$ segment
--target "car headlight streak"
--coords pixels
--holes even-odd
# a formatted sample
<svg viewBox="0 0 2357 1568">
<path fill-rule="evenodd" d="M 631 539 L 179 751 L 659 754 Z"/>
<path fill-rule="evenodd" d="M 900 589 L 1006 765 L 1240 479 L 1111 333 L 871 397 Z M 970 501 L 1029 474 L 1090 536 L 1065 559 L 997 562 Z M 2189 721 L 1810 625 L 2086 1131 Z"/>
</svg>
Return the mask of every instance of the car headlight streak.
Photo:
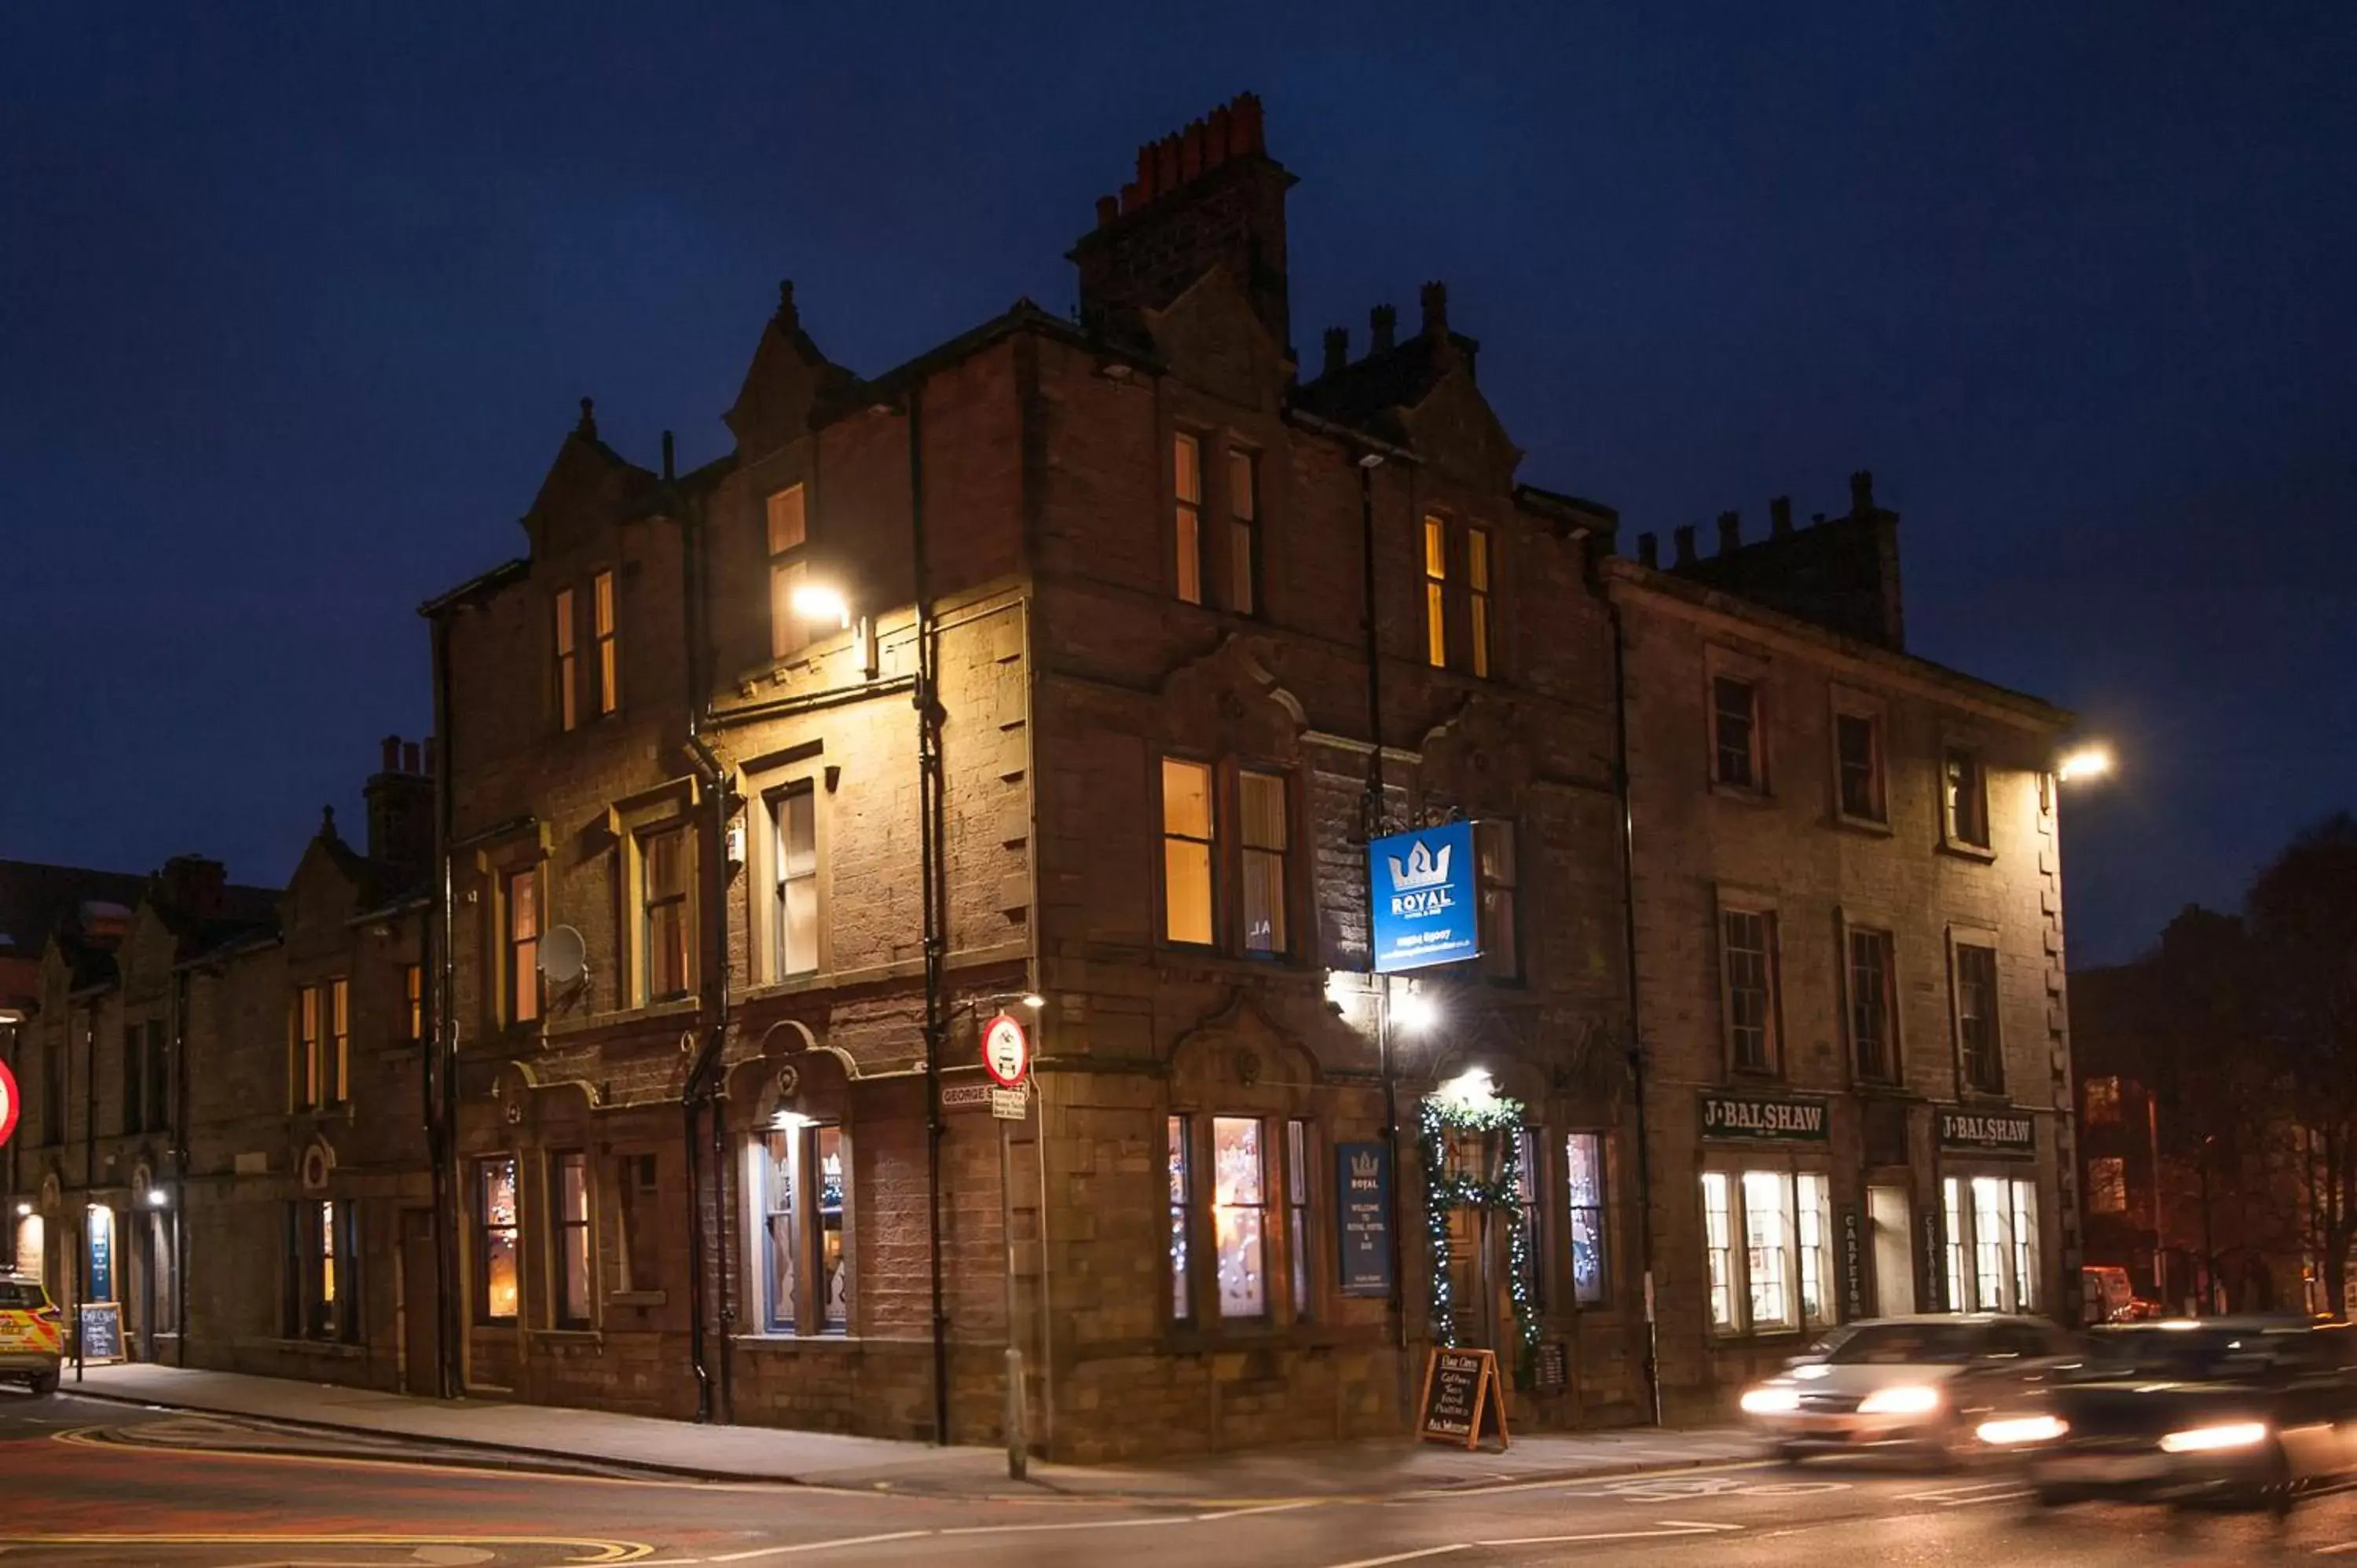
<svg viewBox="0 0 2357 1568">
<path fill-rule="evenodd" d="M 1875 1391 L 1865 1397 L 1858 1408 L 1861 1414 L 1924 1414 L 1938 1409 L 1942 1402 L 1941 1391 L 1930 1385 L 1899 1385 Z"/>
<path fill-rule="evenodd" d="M 1740 1408 L 1747 1413 L 1759 1414 L 1789 1412 L 1798 1408 L 1799 1394 L 1791 1388 L 1776 1386 L 1760 1386 L 1748 1391 L 1739 1398 Z"/>
<path fill-rule="evenodd" d="M 2269 1428 L 2261 1422 L 2239 1422 L 2215 1424 L 2167 1434 L 2159 1440 L 2159 1446 L 2164 1452 L 2174 1454 L 2205 1453 L 2252 1447 L 2267 1441 L 2270 1435 Z"/>
</svg>

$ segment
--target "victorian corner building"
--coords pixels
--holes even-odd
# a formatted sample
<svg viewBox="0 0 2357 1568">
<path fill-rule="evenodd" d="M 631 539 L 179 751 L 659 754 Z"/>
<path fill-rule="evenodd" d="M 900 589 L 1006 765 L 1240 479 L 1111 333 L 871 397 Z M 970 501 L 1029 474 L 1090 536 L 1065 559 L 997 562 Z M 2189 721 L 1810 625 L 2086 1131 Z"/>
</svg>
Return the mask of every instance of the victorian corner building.
<svg viewBox="0 0 2357 1568">
<path fill-rule="evenodd" d="M 615 451 L 586 405 L 522 520 L 525 553 L 432 602 L 437 853 L 421 910 L 431 1038 L 409 1069 L 433 1140 L 381 1221 L 435 1290 L 398 1304 L 358 1264 L 356 1343 L 401 1342 L 351 1379 L 687 1418 L 983 1443 L 1002 1436 L 1007 1348 L 1022 1351 L 1029 1438 L 1056 1458 L 1101 1460 L 1396 1432 L 1436 1337 L 1498 1349 L 1518 1423 L 1568 1426 L 1704 1415 L 1833 1323 L 1912 1310 L 2077 1310 L 2053 747 L 2067 714 L 1904 651 L 1895 517 L 1857 474 L 1839 516 L 1720 521 L 1712 547 L 1623 541 L 1611 509 L 1527 483 L 1440 285 L 1297 358 L 1287 299 L 1285 170 L 1248 96 L 1151 146 L 1075 246 L 1080 309 L 1070 320 L 1024 302 L 901 367 L 870 377 L 829 360 L 789 288 L 755 343 L 719 460 L 684 473 Z M 1457 911 L 1478 956 L 1377 974 L 1377 941 L 1405 888 Z M 1003 1012 L 1028 1030 L 1034 1061 L 1016 1120 L 983 1069 L 980 1035 Z M 236 1354 L 193 1310 L 178 1352 L 201 1365 Z M 305 1124 L 339 1169 L 359 1124 Z"/>
</svg>

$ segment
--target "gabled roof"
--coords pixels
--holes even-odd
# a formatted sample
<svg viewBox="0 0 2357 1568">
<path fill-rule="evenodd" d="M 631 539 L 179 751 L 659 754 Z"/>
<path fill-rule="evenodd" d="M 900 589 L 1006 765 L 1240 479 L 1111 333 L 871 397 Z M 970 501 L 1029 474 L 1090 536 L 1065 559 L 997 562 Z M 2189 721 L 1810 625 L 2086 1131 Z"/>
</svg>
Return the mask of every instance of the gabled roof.
<svg viewBox="0 0 2357 1568">
<path fill-rule="evenodd" d="M 1295 403 L 1308 413 L 1399 444 L 1406 445 L 1408 435 L 1397 413 L 1420 406 L 1447 376 L 1460 365 L 1469 367 L 1480 348 L 1477 340 L 1450 331 L 1444 340 L 1420 332 L 1387 349 L 1376 351 L 1298 387 Z"/>
<path fill-rule="evenodd" d="M 49 937 L 85 903 L 95 901 L 131 910 L 140 902 L 147 885 L 147 875 L 22 861 L 0 860 L 0 954 L 38 961 Z"/>
</svg>

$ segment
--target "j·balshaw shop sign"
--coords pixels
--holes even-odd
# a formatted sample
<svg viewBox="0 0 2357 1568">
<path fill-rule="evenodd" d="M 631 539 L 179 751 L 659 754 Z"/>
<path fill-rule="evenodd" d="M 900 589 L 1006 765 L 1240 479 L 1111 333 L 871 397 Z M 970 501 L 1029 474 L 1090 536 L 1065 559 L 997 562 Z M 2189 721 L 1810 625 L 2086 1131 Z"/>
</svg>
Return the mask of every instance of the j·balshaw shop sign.
<svg viewBox="0 0 2357 1568">
<path fill-rule="evenodd" d="M 1828 1102 L 1818 1099 L 1774 1096 L 1743 1096 L 1706 1093 L 1701 1097 L 1701 1131 L 1705 1139 L 1824 1143 L 1829 1140 Z"/>
<path fill-rule="evenodd" d="M 2022 1155 L 2036 1155 L 2035 1122 L 2029 1115 L 2003 1110 L 1986 1112 L 1943 1111 L 1939 1113 L 1939 1144 L 1943 1150 Z"/>
</svg>

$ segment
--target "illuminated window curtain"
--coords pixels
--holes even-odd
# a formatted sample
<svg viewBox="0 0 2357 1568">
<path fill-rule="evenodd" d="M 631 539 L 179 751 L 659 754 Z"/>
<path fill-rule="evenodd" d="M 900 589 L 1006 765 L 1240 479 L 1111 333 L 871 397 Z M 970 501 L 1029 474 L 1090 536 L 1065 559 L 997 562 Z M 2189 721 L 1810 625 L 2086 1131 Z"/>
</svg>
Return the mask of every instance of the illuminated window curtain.
<svg viewBox="0 0 2357 1568">
<path fill-rule="evenodd" d="M 1710 1323 L 1715 1332 L 1730 1333 L 1739 1331 L 1740 1325 L 1737 1313 L 1729 1176 L 1719 1172 L 1706 1172 L 1701 1176 L 1708 1271 Z"/>
<path fill-rule="evenodd" d="M 818 884 L 813 789 L 805 782 L 776 800 L 773 825 L 777 864 L 774 910 L 777 931 L 774 958 L 775 971 L 780 979 L 813 973 L 818 969 Z"/>
<path fill-rule="evenodd" d="M 1981 1176 L 1971 1179 L 1975 1302 L 1979 1311 L 2010 1311 L 2010 1216 L 2008 1186 L 2002 1178 Z"/>
<path fill-rule="evenodd" d="M 1289 952 L 1287 903 L 1289 850 L 1286 781 L 1282 775 L 1246 769 L 1239 773 L 1244 940 L 1246 953 L 1277 958 Z"/>
<path fill-rule="evenodd" d="M 1165 937 L 1170 942 L 1209 946 L 1215 940 L 1212 873 L 1214 822 L 1211 765 L 1171 757 L 1162 760 L 1165 905 Z"/>
<path fill-rule="evenodd" d="M 1602 1305 L 1607 1299 L 1606 1189 L 1601 1135 L 1594 1133 L 1573 1133 L 1566 1137 L 1566 1149 L 1570 1245 L 1575 1300 L 1581 1305 Z"/>
<path fill-rule="evenodd" d="M 1195 435 L 1179 432 L 1174 437 L 1176 583 L 1177 597 L 1197 605 L 1202 603 L 1201 478 L 1200 442 Z"/>
<path fill-rule="evenodd" d="M 1447 599 L 1448 577 L 1447 527 L 1444 519 L 1428 515 L 1424 521 L 1425 607 L 1427 664 L 1437 669 L 1448 666 Z"/>
<path fill-rule="evenodd" d="M 642 1001 L 656 1002 L 685 995 L 690 987 L 693 971 L 687 865 L 687 829 L 681 827 L 648 834 L 640 842 L 642 863 L 642 928 L 644 945 L 641 975 Z"/>
<path fill-rule="evenodd" d="M 1267 1314 L 1265 1219 L 1265 1197 L 1261 1122 L 1254 1117 L 1215 1117 L 1212 1122 L 1215 1189 L 1213 1205 L 1214 1236 L 1221 1316 L 1230 1318 L 1258 1317 Z"/>
</svg>

